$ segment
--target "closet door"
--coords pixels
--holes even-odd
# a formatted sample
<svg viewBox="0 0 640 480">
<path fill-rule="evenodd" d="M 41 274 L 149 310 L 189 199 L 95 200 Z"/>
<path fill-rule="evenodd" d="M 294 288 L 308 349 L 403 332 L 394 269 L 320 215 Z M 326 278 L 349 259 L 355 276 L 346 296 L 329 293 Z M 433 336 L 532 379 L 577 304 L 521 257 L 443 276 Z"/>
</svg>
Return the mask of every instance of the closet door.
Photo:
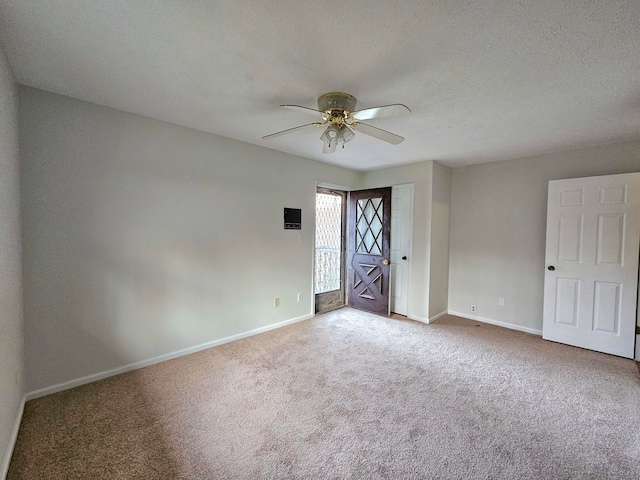
<svg viewBox="0 0 640 480">
<path fill-rule="evenodd" d="M 629 358 L 634 357 L 637 318 L 638 266 L 640 247 L 640 173 L 549 181 L 548 199 L 544 301 L 543 338 L 571 345 Z"/>
</svg>

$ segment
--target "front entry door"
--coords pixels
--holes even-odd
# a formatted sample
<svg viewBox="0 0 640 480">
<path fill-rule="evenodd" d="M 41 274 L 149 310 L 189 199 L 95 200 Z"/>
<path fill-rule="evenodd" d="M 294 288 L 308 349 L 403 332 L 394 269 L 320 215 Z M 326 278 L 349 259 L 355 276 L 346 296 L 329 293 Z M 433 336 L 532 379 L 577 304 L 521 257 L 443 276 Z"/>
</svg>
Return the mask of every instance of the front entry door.
<svg viewBox="0 0 640 480">
<path fill-rule="evenodd" d="M 353 307 L 382 315 L 389 315 L 389 279 L 391 188 L 383 188 L 350 192 L 349 225 L 348 286 L 348 304 Z"/>
<path fill-rule="evenodd" d="M 640 238 L 640 173 L 549 181 L 543 323 L 543 338 L 580 347 L 629 358 L 634 356 L 638 279 L 638 261 Z"/>
</svg>

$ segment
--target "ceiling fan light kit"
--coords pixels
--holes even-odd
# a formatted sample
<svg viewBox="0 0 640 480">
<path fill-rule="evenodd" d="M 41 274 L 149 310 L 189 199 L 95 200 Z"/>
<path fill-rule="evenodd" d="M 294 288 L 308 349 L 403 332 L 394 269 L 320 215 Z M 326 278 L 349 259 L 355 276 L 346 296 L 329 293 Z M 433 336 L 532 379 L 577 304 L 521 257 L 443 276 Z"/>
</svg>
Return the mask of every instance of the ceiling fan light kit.
<svg viewBox="0 0 640 480">
<path fill-rule="evenodd" d="M 296 105 L 281 105 L 281 107 L 320 116 L 322 121 L 303 125 L 278 132 L 262 137 L 266 140 L 280 136 L 303 128 L 328 125 L 320 137 L 323 143 L 323 153 L 334 153 L 337 145 L 343 146 L 354 138 L 357 131 L 395 145 L 401 143 L 405 138 L 362 122 L 362 120 L 391 116 L 405 115 L 411 112 L 409 108 L 401 104 L 382 106 L 356 111 L 356 98 L 349 94 L 341 92 L 331 92 L 321 95 L 318 99 L 318 111 L 312 108 Z"/>
</svg>

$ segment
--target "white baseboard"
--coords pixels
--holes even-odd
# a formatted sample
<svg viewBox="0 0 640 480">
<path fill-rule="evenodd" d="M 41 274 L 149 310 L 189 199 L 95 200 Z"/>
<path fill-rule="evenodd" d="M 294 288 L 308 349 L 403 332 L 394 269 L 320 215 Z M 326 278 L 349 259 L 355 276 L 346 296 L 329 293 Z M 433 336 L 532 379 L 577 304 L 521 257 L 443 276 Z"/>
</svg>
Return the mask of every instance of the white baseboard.
<svg viewBox="0 0 640 480">
<path fill-rule="evenodd" d="M 5 479 L 8 474 L 10 463 L 17 439 L 26 401 L 26 396 L 23 396 L 20 403 L 19 409 L 14 425 L 10 439 L 5 456 L 2 466 L 2 470 L 0 470 L 0 479 Z"/>
<path fill-rule="evenodd" d="M 445 310 L 445 311 L 439 313 L 429 318 L 429 323 L 433 322 L 438 319 L 448 314 L 448 311 Z"/>
<path fill-rule="evenodd" d="M 448 311 L 444 311 L 431 317 L 430 318 L 426 318 L 413 315 L 408 315 L 408 318 L 412 320 L 420 322 L 425 324 L 429 324 L 442 317 L 443 316 L 448 314 Z"/>
<path fill-rule="evenodd" d="M 40 389 L 27 393 L 25 397 L 27 401 L 51 394 L 70 389 L 82 385 L 90 383 L 123 373 L 138 369 L 193 353 L 262 333 L 313 318 L 313 313 L 281 322 L 227 337 L 166 354 L 149 359 L 133 363 L 110 370 L 86 376 L 51 386 Z"/>
<path fill-rule="evenodd" d="M 540 330 L 530 328 L 509 323 L 499 321 L 483 317 L 471 315 L 464 313 L 449 310 L 448 314 L 480 322 L 502 327 L 523 332 L 537 335 L 542 337 L 542 331 Z"/>
<path fill-rule="evenodd" d="M 429 322 L 430 322 L 428 318 L 425 318 L 412 315 L 408 315 L 408 318 L 412 320 L 420 322 L 425 324 L 429 324 Z"/>
</svg>

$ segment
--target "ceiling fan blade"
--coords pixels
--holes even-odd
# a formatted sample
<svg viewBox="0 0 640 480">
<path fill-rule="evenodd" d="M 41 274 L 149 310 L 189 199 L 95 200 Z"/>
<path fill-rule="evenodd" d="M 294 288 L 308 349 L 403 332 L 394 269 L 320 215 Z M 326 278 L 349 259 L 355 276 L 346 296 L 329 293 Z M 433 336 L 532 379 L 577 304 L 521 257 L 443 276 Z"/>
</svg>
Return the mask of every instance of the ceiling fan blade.
<svg viewBox="0 0 640 480">
<path fill-rule="evenodd" d="M 358 123 L 353 125 L 356 131 L 369 135 L 394 145 L 401 144 L 404 140 L 404 138 L 400 136 L 379 128 L 363 123 Z"/>
<path fill-rule="evenodd" d="M 351 113 L 351 116 L 358 120 L 365 120 L 384 117 L 406 115 L 411 113 L 411 110 L 403 104 L 392 104 L 394 105 L 389 105 L 370 108 L 357 111 Z"/>
<path fill-rule="evenodd" d="M 324 143 L 323 145 L 323 149 L 322 153 L 325 154 L 334 153 L 336 149 L 337 142 L 335 142 L 329 147 L 327 143 Z"/>
<path fill-rule="evenodd" d="M 320 116 L 324 115 L 324 112 L 308 107 L 301 106 L 297 105 L 280 105 L 281 107 L 296 111 L 307 113 L 309 113 L 313 115 L 320 115 Z"/>
<path fill-rule="evenodd" d="M 263 140 L 266 140 L 278 137 L 292 132 L 301 129 L 311 126 L 318 126 L 322 124 L 315 122 L 317 123 L 313 123 L 302 125 L 288 129 L 282 131 L 267 135 L 262 137 Z"/>
</svg>

